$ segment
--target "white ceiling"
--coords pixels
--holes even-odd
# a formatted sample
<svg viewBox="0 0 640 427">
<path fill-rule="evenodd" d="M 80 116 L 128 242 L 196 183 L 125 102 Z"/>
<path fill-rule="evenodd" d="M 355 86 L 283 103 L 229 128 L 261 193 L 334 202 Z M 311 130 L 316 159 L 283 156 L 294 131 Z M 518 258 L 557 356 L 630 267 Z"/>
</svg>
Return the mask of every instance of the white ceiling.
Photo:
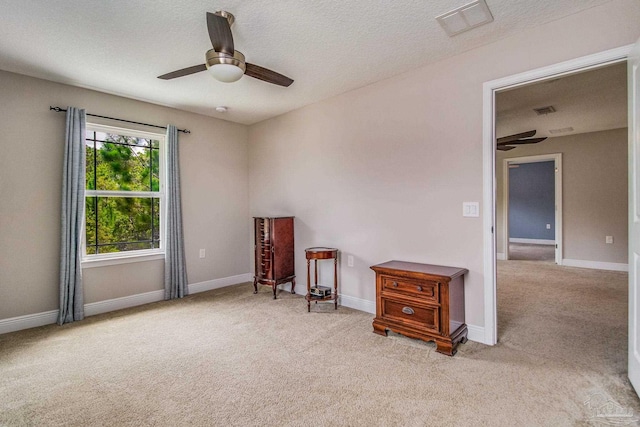
<svg viewBox="0 0 640 427">
<path fill-rule="evenodd" d="M 627 62 L 619 63 L 557 79 L 553 79 L 506 91 L 500 92 L 496 95 L 496 135 L 500 137 L 535 129 L 537 130 L 536 137 L 541 136 L 552 137 L 622 128 L 627 126 Z M 557 112 L 545 115 L 537 115 L 534 109 L 553 105 Z M 566 129 L 573 128 L 570 132 L 550 133 L 550 130 Z"/>
<path fill-rule="evenodd" d="M 227 0 L 204 2 L 200 0 L 69 0 L 46 1 L 3 0 L 0 18 L 0 69 L 147 101 L 245 124 L 251 124 L 321 100 L 506 37 L 523 29 L 536 26 L 605 3 L 610 0 L 486 0 L 495 21 L 450 39 L 433 18 L 467 3 L 471 0 L 346 0 L 280 0 L 258 1 Z M 170 81 L 158 80 L 157 76 L 178 69 L 204 63 L 204 53 L 211 48 L 204 13 L 227 9 L 236 16 L 236 22 L 232 29 L 236 48 L 246 55 L 247 61 L 280 72 L 295 80 L 292 86 L 284 88 L 246 77 L 235 83 L 220 83 L 204 72 Z M 228 106 L 228 113 L 216 113 L 215 106 Z"/>
</svg>

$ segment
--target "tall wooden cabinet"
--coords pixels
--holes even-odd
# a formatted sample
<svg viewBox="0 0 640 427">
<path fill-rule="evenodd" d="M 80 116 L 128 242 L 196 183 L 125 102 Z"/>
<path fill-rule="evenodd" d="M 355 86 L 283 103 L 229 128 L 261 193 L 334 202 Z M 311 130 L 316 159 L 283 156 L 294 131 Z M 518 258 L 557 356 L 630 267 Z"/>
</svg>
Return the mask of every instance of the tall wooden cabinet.
<svg viewBox="0 0 640 427">
<path fill-rule="evenodd" d="M 254 217 L 255 261 L 254 293 L 258 292 L 257 284 L 270 285 L 273 290 L 273 298 L 276 299 L 276 287 L 283 283 L 291 282 L 291 293 L 294 293 L 295 285 L 294 231 L 294 217 Z"/>
</svg>

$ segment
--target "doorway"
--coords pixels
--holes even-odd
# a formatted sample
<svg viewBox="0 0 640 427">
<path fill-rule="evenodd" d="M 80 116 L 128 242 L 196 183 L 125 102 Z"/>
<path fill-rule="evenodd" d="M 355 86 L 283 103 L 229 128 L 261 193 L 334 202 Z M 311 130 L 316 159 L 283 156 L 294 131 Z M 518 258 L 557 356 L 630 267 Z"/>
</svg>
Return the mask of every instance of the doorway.
<svg viewBox="0 0 640 427">
<path fill-rule="evenodd" d="M 527 260 L 554 261 L 557 265 L 562 265 L 562 153 L 508 158 L 503 159 L 503 232 L 502 230 L 504 254 L 497 254 L 497 258 L 505 260 L 514 259 Z"/>
<path fill-rule="evenodd" d="M 483 89 L 483 159 L 484 192 L 483 203 L 486 208 L 483 216 L 484 232 L 484 267 L 485 277 L 484 296 L 485 318 L 485 344 L 493 345 L 498 342 L 496 289 L 497 283 L 496 264 L 496 230 L 496 196 L 497 192 L 495 148 L 497 135 L 495 129 L 496 107 L 496 93 L 500 91 L 558 78 L 626 61 L 631 51 L 632 46 L 627 46 L 572 60 L 520 74 L 484 83 Z"/>
</svg>

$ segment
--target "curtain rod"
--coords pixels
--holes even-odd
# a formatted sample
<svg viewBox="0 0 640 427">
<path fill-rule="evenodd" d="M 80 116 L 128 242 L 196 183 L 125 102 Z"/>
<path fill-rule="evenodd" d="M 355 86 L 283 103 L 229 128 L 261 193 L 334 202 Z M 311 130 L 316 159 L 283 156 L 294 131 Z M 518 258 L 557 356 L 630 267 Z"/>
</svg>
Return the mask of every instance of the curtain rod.
<svg viewBox="0 0 640 427">
<path fill-rule="evenodd" d="M 116 118 L 94 114 L 86 113 L 87 116 L 97 117 L 100 118 L 112 120 L 141 125 L 153 127 L 157 128 L 166 129 L 166 127 L 162 126 L 145 123 Z M 54 107 L 50 106 L 50 110 L 58 112 L 65 112 L 68 110 L 58 107 Z M 187 134 L 191 134 L 190 130 L 184 129 L 178 129 L 178 131 Z"/>
</svg>

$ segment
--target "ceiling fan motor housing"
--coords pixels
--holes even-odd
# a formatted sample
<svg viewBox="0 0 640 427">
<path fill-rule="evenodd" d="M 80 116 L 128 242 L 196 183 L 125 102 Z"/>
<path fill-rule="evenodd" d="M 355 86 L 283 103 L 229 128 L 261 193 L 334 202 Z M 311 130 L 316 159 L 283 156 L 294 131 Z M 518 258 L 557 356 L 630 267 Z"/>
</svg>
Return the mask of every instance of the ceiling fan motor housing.
<svg viewBox="0 0 640 427">
<path fill-rule="evenodd" d="M 233 14 L 229 12 L 221 10 L 217 11 L 214 14 L 222 17 L 228 20 L 229 26 L 230 27 L 234 24 L 235 20 L 235 18 Z"/>
<path fill-rule="evenodd" d="M 242 69 L 243 73 L 246 69 L 245 61 L 245 57 L 240 51 L 236 50 L 232 56 L 228 54 L 223 52 L 217 52 L 213 49 L 209 49 L 206 54 L 206 61 L 205 61 L 207 68 L 211 68 L 212 66 L 220 64 L 224 64 L 233 65 Z"/>
</svg>

